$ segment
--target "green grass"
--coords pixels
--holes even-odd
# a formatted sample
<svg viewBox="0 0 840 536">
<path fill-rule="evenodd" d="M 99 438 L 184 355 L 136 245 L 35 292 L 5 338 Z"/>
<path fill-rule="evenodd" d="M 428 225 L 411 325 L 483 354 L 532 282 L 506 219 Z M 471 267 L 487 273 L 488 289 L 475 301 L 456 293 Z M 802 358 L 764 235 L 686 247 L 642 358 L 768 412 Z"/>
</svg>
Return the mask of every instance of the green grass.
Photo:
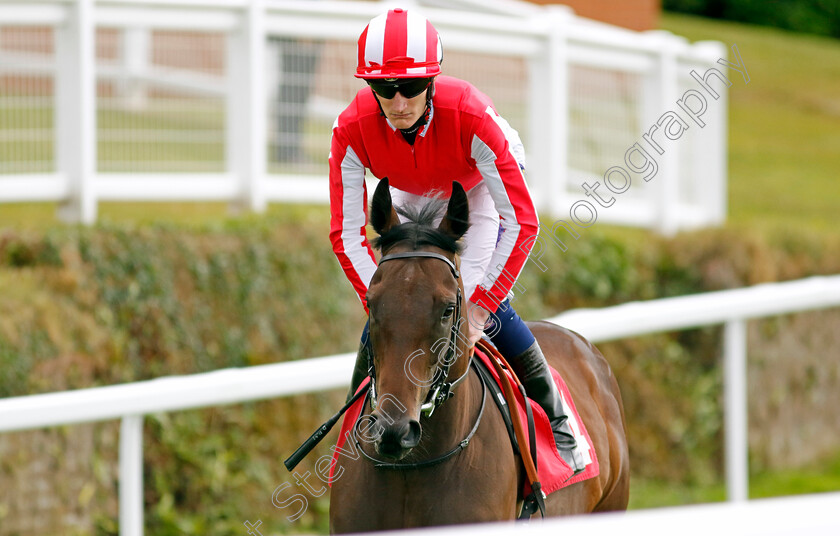
<svg viewBox="0 0 840 536">
<path fill-rule="evenodd" d="M 692 41 L 718 40 L 730 47 L 736 43 L 751 80 L 747 86 L 736 72 L 729 93 L 729 203 L 728 226 L 766 233 L 806 231 L 826 234 L 836 232 L 837 212 L 840 207 L 840 186 L 837 181 L 840 164 L 840 41 L 729 22 L 665 13 L 661 21 L 661 27 Z M 765 471 L 751 474 L 749 497 L 760 498 L 840 490 L 840 460 L 839 456 L 822 464 L 798 469 Z M 673 482 L 637 479 L 632 482 L 630 508 L 635 509 L 724 501 L 727 495 L 724 482 L 691 485 Z"/>
<path fill-rule="evenodd" d="M 629 509 L 634 510 L 715 502 L 720 502 L 726 499 L 725 489 L 723 484 L 701 486 L 697 485 L 689 485 L 675 482 L 656 480 L 637 479 L 631 480 L 631 488 Z"/>
<path fill-rule="evenodd" d="M 277 222 L 294 222 L 300 225 L 310 225 L 322 227 L 325 238 L 329 228 L 329 209 L 324 205 L 292 204 L 276 204 L 270 205 L 265 215 L 239 214 L 232 210 L 228 203 L 220 202 L 186 202 L 128 203 L 108 202 L 99 204 L 99 222 L 127 225 L 140 225 L 163 224 L 195 229 L 218 227 L 222 225 L 249 225 L 249 222 L 264 218 Z M 43 232 L 56 227 L 56 214 L 58 210 L 58 203 L 20 203 L 18 204 L 0 204 L 0 235 L 3 229 L 24 229 L 37 232 Z"/>
<path fill-rule="evenodd" d="M 733 225 L 763 228 L 807 229 L 829 231 L 835 228 L 840 201 L 840 186 L 837 181 L 840 162 L 840 40 L 792 33 L 787 31 L 666 13 L 660 22 L 663 28 L 692 40 L 720 40 L 729 47 L 736 43 L 751 79 L 747 85 L 737 72 L 721 68 L 735 77 L 729 93 L 729 220 Z"/>
<path fill-rule="evenodd" d="M 774 497 L 783 494 L 788 495 L 840 491 L 840 454 L 836 458 L 828 460 L 824 463 L 797 470 L 769 471 L 754 475 L 750 491 L 750 498 Z"/>
<path fill-rule="evenodd" d="M 751 474 L 750 479 L 749 495 L 751 499 L 840 491 L 840 454 L 836 458 L 827 460 L 822 463 L 797 469 L 766 471 Z M 723 481 L 704 485 L 691 485 L 672 482 L 637 479 L 631 480 L 630 509 L 640 509 L 726 501 L 726 489 Z"/>
</svg>

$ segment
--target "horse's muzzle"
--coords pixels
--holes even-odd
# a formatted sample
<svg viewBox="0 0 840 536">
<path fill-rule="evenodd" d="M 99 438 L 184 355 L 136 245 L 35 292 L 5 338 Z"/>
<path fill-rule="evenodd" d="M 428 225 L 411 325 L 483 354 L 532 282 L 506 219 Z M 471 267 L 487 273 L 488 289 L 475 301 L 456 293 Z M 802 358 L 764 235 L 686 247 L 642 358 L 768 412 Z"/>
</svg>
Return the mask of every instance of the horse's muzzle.
<svg viewBox="0 0 840 536">
<path fill-rule="evenodd" d="M 390 424 L 382 424 L 381 433 L 375 444 L 376 450 L 381 456 L 396 460 L 402 459 L 415 447 L 419 444 L 422 432 L 420 423 L 416 420 L 412 419 L 402 419 Z"/>
</svg>

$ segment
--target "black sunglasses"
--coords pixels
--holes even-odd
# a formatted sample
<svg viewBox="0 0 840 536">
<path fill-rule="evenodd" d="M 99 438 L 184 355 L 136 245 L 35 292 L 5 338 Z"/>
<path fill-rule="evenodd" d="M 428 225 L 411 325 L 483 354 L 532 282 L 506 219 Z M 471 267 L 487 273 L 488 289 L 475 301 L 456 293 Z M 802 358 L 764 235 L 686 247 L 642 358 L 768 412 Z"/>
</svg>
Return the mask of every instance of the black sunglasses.
<svg viewBox="0 0 840 536">
<path fill-rule="evenodd" d="M 398 91 L 405 98 L 410 99 L 416 97 L 431 85 L 432 78 L 412 78 L 408 79 L 387 80 L 383 79 L 367 80 L 368 84 L 375 93 L 381 97 L 387 99 L 393 99 Z"/>
</svg>

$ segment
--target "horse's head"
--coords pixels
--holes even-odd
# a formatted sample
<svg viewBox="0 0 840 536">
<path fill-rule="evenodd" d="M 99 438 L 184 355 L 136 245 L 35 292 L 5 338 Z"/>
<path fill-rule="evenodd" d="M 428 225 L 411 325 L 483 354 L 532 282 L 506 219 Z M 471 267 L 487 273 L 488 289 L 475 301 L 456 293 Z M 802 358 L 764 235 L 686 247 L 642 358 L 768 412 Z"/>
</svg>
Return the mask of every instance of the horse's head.
<svg viewBox="0 0 840 536">
<path fill-rule="evenodd" d="M 420 418 L 422 409 L 433 410 L 436 402 L 446 398 L 447 383 L 467 372 L 468 359 L 459 359 L 466 351 L 466 327 L 461 312 L 464 308 L 463 286 L 457 270 L 459 241 L 468 228 L 468 204 L 466 194 L 460 184 L 455 181 L 449 202 L 433 202 L 417 210 L 400 208 L 400 212 L 409 221 L 401 224 L 392 202 L 387 179 L 382 179 L 375 191 L 371 205 L 370 220 L 379 237 L 375 242 L 383 254 L 380 264 L 370 283 L 366 297 L 370 315 L 370 330 L 376 407 L 372 415 L 377 424 L 376 449 L 380 455 L 393 459 L 402 459 L 419 443 L 421 434 Z M 437 227 L 433 224 L 445 207 L 446 211 Z M 435 391 L 442 386 L 444 392 Z"/>
</svg>

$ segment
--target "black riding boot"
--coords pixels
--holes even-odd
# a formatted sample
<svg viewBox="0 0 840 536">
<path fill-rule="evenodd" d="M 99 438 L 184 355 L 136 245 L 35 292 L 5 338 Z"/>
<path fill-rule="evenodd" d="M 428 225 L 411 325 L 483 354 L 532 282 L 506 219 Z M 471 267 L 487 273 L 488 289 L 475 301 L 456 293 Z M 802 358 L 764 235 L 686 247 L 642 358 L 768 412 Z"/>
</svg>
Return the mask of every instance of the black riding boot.
<svg viewBox="0 0 840 536">
<path fill-rule="evenodd" d="M 354 368 L 352 375 L 350 388 L 345 403 L 349 402 L 362 382 L 368 375 L 368 367 L 369 345 L 364 342 L 360 344 Z"/>
<path fill-rule="evenodd" d="M 553 431 L 558 451 L 562 458 L 573 470 L 577 474 L 585 469 L 585 463 L 580 453 L 577 449 L 577 443 L 568 421 L 569 410 L 564 405 L 545 358 L 539 345 L 536 341 L 530 347 L 512 360 L 511 365 L 525 388 L 527 395 L 541 406 L 547 415 Z"/>
</svg>

